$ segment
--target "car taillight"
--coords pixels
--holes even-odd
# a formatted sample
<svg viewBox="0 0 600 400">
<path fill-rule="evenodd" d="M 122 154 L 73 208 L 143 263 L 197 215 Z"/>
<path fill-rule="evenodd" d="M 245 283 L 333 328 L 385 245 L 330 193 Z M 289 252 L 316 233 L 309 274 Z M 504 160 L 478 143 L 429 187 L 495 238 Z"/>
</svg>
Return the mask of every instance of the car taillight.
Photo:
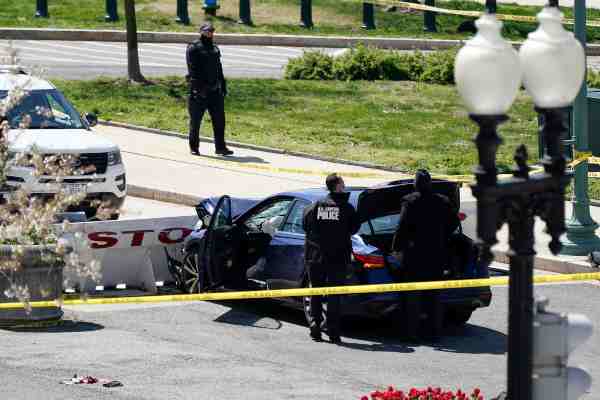
<svg viewBox="0 0 600 400">
<path fill-rule="evenodd" d="M 462 221 L 463 221 L 467 219 L 467 215 L 465 213 L 461 212 L 459 212 L 458 215 L 459 220 Z"/>
<path fill-rule="evenodd" d="M 362 263 L 363 263 L 363 268 L 368 269 L 376 269 L 385 267 L 385 258 L 381 255 L 367 254 L 369 255 L 353 253 L 354 258 Z"/>
</svg>

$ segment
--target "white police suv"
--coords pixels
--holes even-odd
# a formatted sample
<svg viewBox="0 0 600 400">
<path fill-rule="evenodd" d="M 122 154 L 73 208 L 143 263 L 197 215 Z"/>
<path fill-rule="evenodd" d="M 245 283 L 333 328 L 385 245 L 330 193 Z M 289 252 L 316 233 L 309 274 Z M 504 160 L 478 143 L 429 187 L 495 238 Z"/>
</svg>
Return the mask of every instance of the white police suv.
<svg viewBox="0 0 600 400">
<path fill-rule="evenodd" d="M 100 135 L 94 133 L 91 129 L 97 122 L 96 115 L 88 114 L 82 117 L 57 88 L 47 81 L 29 75 L 19 68 L 2 69 L 0 65 L 0 102 L 8 102 L 8 92 L 15 90 L 24 90 L 27 94 L 15 105 L 10 107 L 4 118 L 9 122 L 9 155 L 13 156 L 34 150 L 44 156 L 64 155 L 74 159 L 73 166 L 80 172 L 76 175 L 64 177 L 59 183 L 54 176 L 34 176 L 32 167 L 26 165 L 10 166 L 7 172 L 7 181 L 2 191 L 9 192 L 19 187 L 32 195 L 43 197 L 51 197 L 61 189 L 71 193 L 87 192 L 85 200 L 69 211 L 84 211 L 89 219 L 96 215 L 98 201 L 114 210 L 113 219 L 118 218 L 118 212 L 126 196 L 126 174 L 118 146 Z"/>
</svg>

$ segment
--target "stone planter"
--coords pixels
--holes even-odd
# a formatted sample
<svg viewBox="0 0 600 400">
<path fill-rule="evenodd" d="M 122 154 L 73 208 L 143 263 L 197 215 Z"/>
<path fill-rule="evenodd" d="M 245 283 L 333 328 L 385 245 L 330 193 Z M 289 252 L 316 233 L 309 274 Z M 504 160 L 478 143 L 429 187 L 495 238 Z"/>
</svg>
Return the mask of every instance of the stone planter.
<svg viewBox="0 0 600 400">
<path fill-rule="evenodd" d="M 28 287 L 30 295 L 30 301 L 52 301 L 62 296 L 63 278 L 63 269 L 64 263 L 62 257 L 55 256 L 55 245 L 40 246 L 22 246 L 0 245 L 0 263 L 4 264 L 12 259 L 12 255 L 17 249 L 22 248 L 24 253 L 20 268 L 16 271 L 11 271 L 4 268 L 0 274 L 0 303 L 18 302 L 15 298 L 7 298 L 4 292 L 11 287 L 11 281 L 20 286 Z M 64 315 L 60 306 L 53 307 L 33 308 L 30 314 L 23 309 L 0 309 L 0 326 L 11 326 L 37 322 L 59 320 Z"/>
</svg>

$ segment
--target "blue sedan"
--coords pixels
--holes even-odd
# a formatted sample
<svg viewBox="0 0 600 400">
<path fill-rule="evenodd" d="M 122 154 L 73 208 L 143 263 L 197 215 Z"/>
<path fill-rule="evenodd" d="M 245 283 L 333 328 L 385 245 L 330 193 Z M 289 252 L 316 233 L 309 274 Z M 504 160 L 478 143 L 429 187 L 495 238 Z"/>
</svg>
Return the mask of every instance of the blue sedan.
<svg viewBox="0 0 600 400">
<path fill-rule="evenodd" d="M 185 241 L 183 262 L 171 270 L 180 288 L 189 293 L 219 290 L 252 290 L 298 288 L 309 286 L 303 260 L 305 235 L 302 226 L 303 211 L 306 207 L 327 194 L 324 189 L 308 189 L 299 191 L 281 193 L 259 200 L 224 197 L 205 199 L 195 207 L 200 220 L 194 231 Z M 362 225 L 358 233 L 352 237 L 352 262 L 347 271 L 347 285 L 404 282 L 402 265 L 390 254 L 392 241 L 398 222 L 402 197 L 413 191 L 413 180 L 401 180 L 370 188 L 349 188 L 350 200 L 361 217 Z M 459 229 L 450 240 L 451 256 L 443 273 L 447 279 L 472 279 L 489 277 L 488 268 L 477 263 L 477 251 L 471 240 Z M 489 287 L 443 290 L 438 297 L 445 307 L 446 322 L 456 324 L 465 324 L 475 309 L 488 306 L 492 295 Z M 403 293 L 347 295 L 342 298 L 344 315 L 383 317 L 396 316 L 402 309 Z M 435 192 L 446 195 L 459 210 L 459 185 L 450 181 L 435 180 L 433 186 Z M 300 298 L 281 299 L 296 307 L 303 307 L 308 314 L 308 300 Z"/>
</svg>

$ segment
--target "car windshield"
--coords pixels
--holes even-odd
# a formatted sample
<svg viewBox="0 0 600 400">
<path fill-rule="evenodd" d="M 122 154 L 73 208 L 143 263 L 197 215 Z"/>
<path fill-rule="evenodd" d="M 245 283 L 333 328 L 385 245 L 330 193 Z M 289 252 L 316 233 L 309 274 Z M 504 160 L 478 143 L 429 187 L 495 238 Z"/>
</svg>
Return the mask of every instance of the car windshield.
<svg viewBox="0 0 600 400">
<path fill-rule="evenodd" d="M 81 118 L 75 109 L 58 90 L 54 89 L 48 90 L 32 90 L 16 105 L 11 108 L 8 112 L 7 119 L 11 128 L 15 129 L 19 128 L 34 129 L 77 129 L 86 128 Z M 8 91 L 0 91 L 0 101 L 5 102 L 8 95 Z"/>
</svg>

